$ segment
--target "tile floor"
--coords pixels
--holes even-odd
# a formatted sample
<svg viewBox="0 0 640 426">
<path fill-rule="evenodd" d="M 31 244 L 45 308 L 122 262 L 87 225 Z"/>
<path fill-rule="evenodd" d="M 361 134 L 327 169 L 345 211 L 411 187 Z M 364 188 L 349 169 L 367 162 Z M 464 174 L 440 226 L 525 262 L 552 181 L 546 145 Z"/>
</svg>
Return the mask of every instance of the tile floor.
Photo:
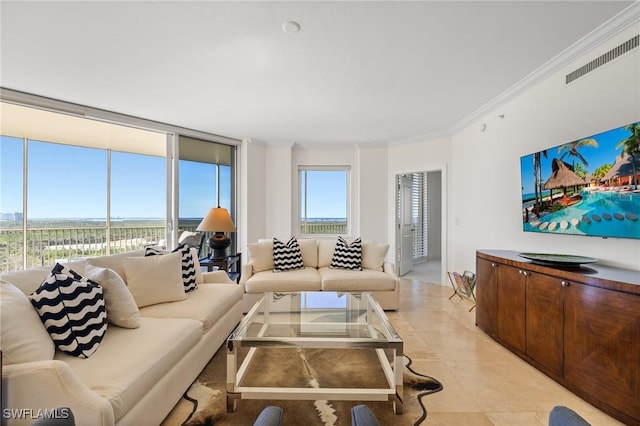
<svg viewBox="0 0 640 426">
<path fill-rule="evenodd" d="M 444 384 L 443 391 L 425 398 L 428 414 L 425 425 L 520 426 L 540 426 L 548 424 L 548 412 L 556 405 L 565 405 L 576 411 L 594 426 L 618 425 L 622 424 L 579 398 L 492 340 L 475 326 L 475 311 L 469 312 L 470 302 L 456 297 L 448 300 L 451 293 L 451 287 L 430 283 L 423 278 L 427 275 L 415 272 L 401 279 L 401 302 L 399 311 L 387 313 L 390 319 L 405 342 L 405 351 L 413 360 L 414 370 L 433 376 Z"/>
</svg>

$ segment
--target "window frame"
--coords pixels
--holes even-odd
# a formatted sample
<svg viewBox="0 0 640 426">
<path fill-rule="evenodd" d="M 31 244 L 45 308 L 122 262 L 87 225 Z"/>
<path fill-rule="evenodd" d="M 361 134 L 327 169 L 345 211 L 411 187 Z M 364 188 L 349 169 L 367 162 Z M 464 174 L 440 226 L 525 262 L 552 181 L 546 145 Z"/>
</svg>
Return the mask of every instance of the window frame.
<svg viewBox="0 0 640 426">
<path fill-rule="evenodd" d="M 353 220 L 351 212 L 351 166 L 347 165 L 298 165 L 297 170 L 297 206 L 295 222 L 295 230 L 294 235 L 300 238 L 327 238 L 341 236 L 350 236 L 352 227 Z M 303 197 L 303 183 L 302 174 L 308 172 L 314 171 L 323 172 L 346 172 L 345 192 L 346 222 L 344 234 L 340 232 L 334 233 L 304 233 L 302 230 L 303 219 L 304 215 L 303 211 L 305 207 L 302 203 L 307 201 L 307 195 L 306 190 Z"/>
</svg>

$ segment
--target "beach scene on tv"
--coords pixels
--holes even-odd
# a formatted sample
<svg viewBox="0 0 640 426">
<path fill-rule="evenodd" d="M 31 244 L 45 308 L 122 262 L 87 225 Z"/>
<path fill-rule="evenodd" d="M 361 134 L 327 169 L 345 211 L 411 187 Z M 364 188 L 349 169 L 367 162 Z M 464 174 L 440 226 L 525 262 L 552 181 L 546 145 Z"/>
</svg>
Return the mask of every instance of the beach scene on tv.
<svg viewBox="0 0 640 426">
<path fill-rule="evenodd" d="M 522 210 L 524 231 L 535 232 L 586 235 L 591 236 L 640 239 L 640 121 L 626 125 L 525 156 L 521 158 Z"/>
</svg>

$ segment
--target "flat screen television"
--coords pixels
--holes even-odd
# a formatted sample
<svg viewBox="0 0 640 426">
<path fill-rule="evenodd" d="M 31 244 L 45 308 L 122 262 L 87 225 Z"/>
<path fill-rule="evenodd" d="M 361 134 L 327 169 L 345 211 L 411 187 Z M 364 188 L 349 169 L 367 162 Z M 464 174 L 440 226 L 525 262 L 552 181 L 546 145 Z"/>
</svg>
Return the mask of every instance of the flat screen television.
<svg viewBox="0 0 640 426">
<path fill-rule="evenodd" d="M 600 133 L 569 142 L 521 157 L 521 174 L 523 230 L 529 232 L 640 239 L 640 122 L 635 122 Z"/>
</svg>

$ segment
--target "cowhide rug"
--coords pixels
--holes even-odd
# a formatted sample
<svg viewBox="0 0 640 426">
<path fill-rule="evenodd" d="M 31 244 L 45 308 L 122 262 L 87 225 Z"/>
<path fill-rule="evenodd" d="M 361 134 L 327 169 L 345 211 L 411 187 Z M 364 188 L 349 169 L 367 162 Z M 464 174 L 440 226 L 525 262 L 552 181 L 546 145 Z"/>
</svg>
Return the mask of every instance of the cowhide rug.
<svg viewBox="0 0 640 426">
<path fill-rule="evenodd" d="M 224 345 L 217 352 L 188 391 L 165 420 L 162 426 L 229 425 L 252 425 L 263 408 L 269 405 L 281 406 L 284 410 L 283 425 L 298 425 L 311 426 L 315 425 L 332 426 L 351 425 L 351 407 L 361 403 L 367 404 L 373 411 L 381 425 L 418 425 L 426 419 L 427 413 L 422 397 L 443 390 L 442 384 L 434 378 L 413 372 L 409 358 L 405 356 L 403 414 L 394 414 L 391 402 L 359 401 L 333 401 L 239 400 L 235 412 L 227 413 L 226 408 L 226 355 Z M 258 350 L 246 375 L 246 381 L 240 385 L 263 386 L 310 387 L 386 387 L 386 381 L 375 352 L 370 349 L 337 350 L 323 349 L 270 348 Z"/>
</svg>

